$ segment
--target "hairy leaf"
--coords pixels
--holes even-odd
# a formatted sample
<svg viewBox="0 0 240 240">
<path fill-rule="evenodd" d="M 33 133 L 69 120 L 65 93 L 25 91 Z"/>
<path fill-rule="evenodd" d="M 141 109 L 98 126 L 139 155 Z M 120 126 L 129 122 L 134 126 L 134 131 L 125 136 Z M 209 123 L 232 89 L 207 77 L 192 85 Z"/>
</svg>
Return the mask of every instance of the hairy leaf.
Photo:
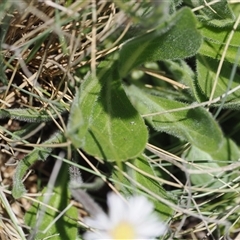
<svg viewBox="0 0 240 240">
<path fill-rule="evenodd" d="M 106 63 L 99 71 L 96 78 L 89 76 L 81 86 L 79 93 L 76 96 L 73 103 L 68 124 L 68 136 L 76 148 L 80 147 L 90 154 L 109 161 L 120 160 L 126 160 L 134 157 L 140 154 L 144 149 L 147 139 L 147 130 L 143 120 L 134 108 L 127 97 L 123 89 L 118 75 L 115 70 L 115 66 L 106 66 Z"/>
<path fill-rule="evenodd" d="M 197 59 L 198 84 L 207 98 L 209 98 L 211 94 L 219 63 L 219 61 L 206 57 L 200 55 Z M 230 90 L 235 88 L 235 87 L 239 86 L 240 80 L 240 76 L 238 72 L 235 73 L 233 78 L 230 82 L 231 76 L 231 72 L 233 68 L 233 66 L 229 63 L 227 62 L 226 61 L 222 67 L 216 86 L 213 97 L 215 98 L 220 96 L 226 93 Z M 239 100 L 240 94 L 240 90 L 238 90 L 228 96 L 224 99 L 224 107 L 231 106 L 239 106 L 240 102 Z"/>
<path fill-rule="evenodd" d="M 189 88 L 188 91 L 191 91 L 191 94 L 196 93 L 194 94 L 197 99 L 196 88 L 194 81 L 195 81 L 195 74 L 191 68 L 189 66 L 184 60 L 177 60 L 173 61 L 167 60 L 168 61 L 164 61 L 164 63 L 167 67 L 168 69 L 177 81 L 184 84 L 185 85 Z"/>
<path fill-rule="evenodd" d="M 58 177 L 55 185 L 47 203 L 47 206 L 51 206 L 51 208 L 44 207 L 44 206 L 38 203 L 44 202 L 46 192 L 47 188 L 43 189 L 43 195 L 36 199 L 40 202 L 35 202 L 28 211 L 25 216 L 25 224 L 30 227 L 32 230 L 31 234 L 33 235 L 31 237 L 37 240 L 48 238 L 56 240 L 67 239 L 76 239 L 78 230 L 77 225 L 77 210 L 71 207 L 67 210 L 63 216 L 61 216 L 56 222 L 56 219 L 61 212 L 66 208 L 70 202 L 70 192 L 66 183 L 68 180 L 68 175 L 67 166 L 63 164 L 62 168 L 58 174 Z M 55 220 L 55 223 L 46 231 L 44 230 L 50 226 Z M 38 222 L 38 221 L 42 215 L 42 222 Z"/>
<path fill-rule="evenodd" d="M 201 36 L 196 28 L 196 22 L 195 18 L 190 9 L 184 8 L 178 12 L 167 22 L 163 24 L 155 30 L 141 36 L 132 39 L 126 42 L 122 47 L 120 51 L 119 64 L 119 72 L 121 76 L 125 76 L 131 69 L 143 63 L 151 61 L 170 59 L 178 59 L 190 57 L 196 53 L 202 41 Z"/>
<path fill-rule="evenodd" d="M 51 115 L 49 114 L 47 110 L 41 110 L 33 108 L 18 108 L 14 109 L 0 109 L 0 119 L 3 118 L 9 118 L 16 119 L 20 121 L 29 122 L 40 122 L 51 121 L 52 119 Z M 58 117 L 56 113 L 53 109 L 51 109 L 49 110 L 53 117 L 56 118 Z M 66 110 L 63 108 L 56 107 L 60 114 Z"/>
<path fill-rule="evenodd" d="M 206 24 L 217 27 L 223 27 L 233 23 L 234 19 L 234 15 L 229 5 L 227 0 L 216 1 L 206 0 L 184 0 L 184 2 L 185 2 L 193 8 L 197 8 L 198 9 L 197 16 L 200 21 L 200 22 L 204 22 Z"/>
<path fill-rule="evenodd" d="M 126 88 L 127 92 L 134 105 L 138 110 L 142 114 L 159 113 L 164 112 L 164 114 L 157 114 L 153 116 L 146 117 L 146 120 L 158 131 L 166 132 L 179 138 L 188 141 L 192 144 L 203 150 L 211 152 L 217 150 L 221 147 L 223 138 L 222 132 L 217 123 L 213 118 L 210 113 L 203 108 L 196 108 L 172 112 L 173 113 L 168 113 L 165 111 L 186 107 L 189 105 L 182 103 L 169 99 L 151 95 L 144 92 L 133 86 Z"/>
<path fill-rule="evenodd" d="M 224 139 L 224 142 L 222 146 L 218 151 L 210 153 L 205 152 L 194 146 L 188 151 L 184 157 L 188 160 L 188 161 L 192 163 L 188 165 L 188 170 L 199 171 L 199 173 L 194 173 L 190 174 L 191 181 L 194 185 L 205 186 L 210 187 L 215 189 L 220 187 L 229 182 L 235 178 L 234 174 L 230 174 L 227 176 L 226 172 L 230 170 L 224 170 L 223 166 L 229 166 L 229 163 L 233 161 L 233 165 L 238 160 L 240 152 L 238 146 L 230 139 Z M 234 165 L 233 168 L 234 170 Z"/>
<path fill-rule="evenodd" d="M 202 44 L 200 50 L 199 48 L 199 53 L 206 56 L 211 57 L 211 58 L 220 60 L 223 55 L 225 50 L 225 46 L 230 36 L 232 30 L 233 24 L 229 27 L 222 28 L 218 28 L 210 26 L 202 25 L 201 27 L 201 31 L 204 38 L 203 44 Z M 232 40 L 231 38 L 230 44 L 229 44 L 225 55 L 224 60 L 229 62 L 234 63 L 236 58 L 237 50 L 238 52 L 240 34 L 240 30 L 239 28 L 234 31 L 234 34 Z"/>
<path fill-rule="evenodd" d="M 15 199 L 20 198 L 26 191 L 24 185 L 23 186 L 22 180 L 27 170 L 38 160 L 46 160 L 46 159 L 50 154 L 52 150 L 53 149 L 42 146 L 44 147 L 39 146 L 41 147 L 35 147 L 35 149 L 20 161 L 17 166 L 13 179 L 13 187 L 12 194 Z M 58 132 L 58 133 L 54 135 L 49 139 L 42 144 L 51 144 L 63 142 L 64 141 L 64 137 L 62 133 Z"/>
</svg>

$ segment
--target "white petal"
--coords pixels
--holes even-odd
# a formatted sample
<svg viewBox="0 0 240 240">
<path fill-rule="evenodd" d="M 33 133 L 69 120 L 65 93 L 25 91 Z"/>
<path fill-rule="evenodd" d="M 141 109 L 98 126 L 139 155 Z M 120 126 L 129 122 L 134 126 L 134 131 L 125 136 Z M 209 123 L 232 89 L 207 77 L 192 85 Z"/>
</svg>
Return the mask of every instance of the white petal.
<svg viewBox="0 0 240 240">
<path fill-rule="evenodd" d="M 143 222 L 137 226 L 136 227 L 137 233 L 139 236 L 152 237 L 157 237 L 163 235 L 165 232 L 166 234 L 167 229 L 166 225 L 162 222 L 159 219 L 155 214 L 153 215 L 152 213 L 152 216 L 148 216 L 148 218 Z"/>
<path fill-rule="evenodd" d="M 85 223 L 99 231 L 97 232 L 87 232 L 84 236 L 84 240 L 107 239 L 111 240 L 111 236 L 109 234 L 114 227 L 122 221 L 127 221 L 132 224 L 135 230 L 137 235 L 135 239 L 144 239 L 146 240 L 153 239 L 162 235 L 167 231 L 167 227 L 164 223 L 160 221 L 157 214 L 154 213 L 154 205 L 143 196 L 130 197 L 128 204 L 123 201 L 119 196 L 114 193 L 110 193 L 107 198 L 109 212 L 109 216 L 105 214 L 100 214 L 93 218 L 86 218 Z"/>
<path fill-rule="evenodd" d="M 137 197 L 132 197 L 129 201 L 129 215 L 128 219 L 132 222 L 136 224 L 141 224 L 142 222 L 143 221 L 148 218 L 149 215 L 154 211 L 154 207 L 153 204 L 144 197 L 142 196 L 135 196 Z"/>
<path fill-rule="evenodd" d="M 93 240 L 100 239 L 98 240 L 103 239 L 101 240 L 106 239 L 107 239 L 111 240 L 111 236 L 110 236 L 104 232 L 91 232 L 89 231 L 84 234 L 83 235 L 83 239 L 86 240 Z"/>
<path fill-rule="evenodd" d="M 130 209 L 129 214 L 129 220 L 135 227 L 137 232 L 138 238 L 144 237 L 145 238 L 156 237 L 164 234 L 167 230 L 167 229 L 164 223 L 160 221 L 160 220 L 157 215 L 153 213 L 154 211 L 154 205 L 144 197 L 142 196 L 135 196 L 137 197 L 132 197 L 129 201 L 129 205 Z"/>
<path fill-rule="evenodd" d="M 108 206 L 109 210 L 108 209 L 109 214 L 109 218 L 112 225 L 113 226 L 114 226 L 122 220 L 126 218 L 128 213 L 128 207 L 127 205 L 117 194 L 113 193 L 109 193 L 107 197 Z"/>
<path fill-rule="evenodd" d="M 93 240 L 99 238 L 99 235 L 94 232 L 88 231 L 84 234 L 83 235 L 83 239 L 86 240 Z"/>
<path fill-rule="evenodd" d="M 84 218 L 84 223 L 90 227 L 92 228 L 101 229 L 106 229 L 109 225 L 109 220 L 108 216 L 104 213 L 102 213 L 98 214 L 95 218 L 88 217 Z"/>
<path fill-rule="evenodd" d="M 133 209 L 136 210 L 141 210 L 141 212 L 146 212 L 148 213 L 153 211 L 154 209 L 154 207 L 152 203 L 146 198 L 142 196 L 135 196 L 137 197 L 132 197 L 129 202 L 130 206 L 135 208 Z"/>
</svg>

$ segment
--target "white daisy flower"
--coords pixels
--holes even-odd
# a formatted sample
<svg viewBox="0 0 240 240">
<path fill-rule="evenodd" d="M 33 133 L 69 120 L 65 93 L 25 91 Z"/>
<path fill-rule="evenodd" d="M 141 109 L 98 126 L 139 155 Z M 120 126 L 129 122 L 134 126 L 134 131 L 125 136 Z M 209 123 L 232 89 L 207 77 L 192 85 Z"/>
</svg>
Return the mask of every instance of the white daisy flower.
<svg viewBox="0 0 240 240">
<path fill-rule="evenodd" d="M 89 217 L 85 218 L 84 222 L 91 228 L 95 231 L 89 231 L 84 234 L 84 239 L 87 240 L 105 239 L 112 240 L 119 239 L 117 240 L 132 239 L 130 240 L 137 239 L 153 239 L 166 233 L 167 229 L 166 225 L 160 221 L 157 215 L 153 213 L 154 207 L 152 203 L 148 201 L 145 197 L 141 196 L 136 196 L 129 199 L 128 203 L 123 201 L 119 196 L 114 193 L 109 193 L 107 200 L 109 212 L 108 215 L 103 212 L 99 213 L 94 218 Z"/>
</svg>

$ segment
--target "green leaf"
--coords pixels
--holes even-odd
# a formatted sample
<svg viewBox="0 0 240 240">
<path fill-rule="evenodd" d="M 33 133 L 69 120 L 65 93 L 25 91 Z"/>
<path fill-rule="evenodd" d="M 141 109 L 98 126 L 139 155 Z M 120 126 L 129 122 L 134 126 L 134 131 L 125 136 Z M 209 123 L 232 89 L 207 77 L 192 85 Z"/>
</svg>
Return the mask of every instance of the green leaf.
<svg viewBox="0 0 240 240">
<path fill-rule="evenodd" d="M 43 205 L 41 205 L 35 201 L 25 216 L 25 224 L 30 227 L 34 231 L 38 224 L 38 220 L 42 213 L 44 214 L 43 218 L 39 225 L 35 235 L 33 236 L 35 240 L 46 239 L 48 238 L 53 240 L 70 239 L 76 239 L 78 230 L 77 226 L 77 222 L 78 214 L 75 208 L 71 207 L 66 211 L 64 215 L 59 218 L 45 233 L 44 230 L 51 224 L 60 213 L 62 211 L 67 207 L 70 202 L 70 191 L 69 191 L 66 183 L 68 180 L 68 174 L 67 167 L 64 163 L 58 175 L 56 183 L 50 196 L 49 203 L 48 201 L 47 205 L 52 207 L 50 208 L 46 208 L 44 212 L 42 209 Z M 42 193 L 44 194 L 37 199 L 40 202 L 44 202 L 45 194 L 48 188 L 44 188 Z M 52 208 L 57 209 L 60 212 L 58 212 Z"/>
<path fill-rule="evenodd" d="M 205 39 L 206 39 L 210 42 L 216 43 L 220 44 L 225 45 L 228 39 L 227 38 L 232 30 L 233 28 L 234 23 L 233 23 L 229 26 L 220 28 L 215 26 L 209 26 L 204 23 L 200 22 L 198 24 L 198 28 L 199 30 L 202 34 L 204 38 Z M 234 34 L 231 39 L 230 46 L 233 46 L 238 47 L 239 45 L 240 29 L 239 27 L 235 30 Z"/>
<path fill-rule="evenodd" d="M 189 90 L 187 91 L 191 91 L 192 94 L 196 92 L 195 87 L 196 89 L 195 83 L 194 85 L 195 74 L 191 68 L 189 66 L 184 60 L 177 60 L 173 61 L 167 60 L 163 62 L 167 67 L 167 68 L 171 73 L 177 81 L 189 87 Z M 197 99 L 197 94 L 195 94 L 196 96 Z"/>
<path fill-rule="evenodd" d="M 210 57 L 214 59 L 220 60 L 223 54 L 224 50 L 224 46 L 225 45 L 216 43 L 206 40 L 205 39 L 204 43 L 199 51 L 199 53 L 208 57 Z M 228 48 L 224 59 L 229 62 L 234 63 L 236 58 L 236 53 L 238 50 L 238 48 L 230 45 Z"/>
<path fill-rule="evenodd" d="M 160 114 L 152 116 L 146 117 L 146 120 L 158 131 L 166 132 L 181 139 L 183 139 L 208 152 L 217 151 L 222 144 L 223 136 L 221 130 L 216 122 L 208 111 L 201 107 L 168 113 L 165 111 L 186 107 L 189 105 L 182 103 L 169 99 L 151 95 L 144 92 L 133 86 L 126 88 L 126 90 L 132 102 L 141 114 L 159 113 L 164 112 L 164 114 Z"/>
<path fill-rule="evenodd" d="M 35 149 L 20 161 L 17 166 L 16 170 L 13 177 L 13 185 L 12 194 L 15 199 L 20 198 L 26 191 L 24 186 L 22 182 L 22 180 L 27 170 L 38 160 L 45 160 L 50 154 L 52 150 L 51 148 L 41 147 L 35 147 Z M 50 144 L 59 143 L 64 141 L 64 137 L 62 133 L 58 132 L 58 133 L 54 135 L 49 139 L 42 144 Z"/>
<path fill-rule="evenodd" d="M 136 159 L 133 165 L 139 170 L 134 170 L 133 174 L 135 177 L 135 179 L 138 183 L 162 198 L 169 200 L 171 202 L 173 202 L 172 196 L 166 192 L 159 182 L 153 178 L 156 177 L 156 171 L 146 158 L 141 157 Z M 154 200 L 155 207 L 157 211 L 158 211 L 160 215 L 162 220 L 166 220 L 172 216 L 173 212 L 174 212 L 172 208 L 162 203 L 158 200 Z"/>
<path fill-rule="evenodd" d="M 176 61 L 165 60 L 164 63 L 167 67 L 168 69 L 174 77 L 174 79 L 181 83 L 185 84 L 189 89 L 184 90 L 189 92 L 193 98 L 189 100 L 192 101 L 202 102 L 207 100 L 205 95 L 202 92 L 202 91 L 197 83 L 197 75 L 184 60 L 174 60 Z M 180 98 L 183 102 L 184 101 L 184 97 L 178 97 L 179 100 Z M 183 92 L 178 91 L 182 96 L 183 96 Z M 169 98 L 172 94 L 167 97 Z"/>
<path fill-rule="evenodd" d="M 225 48 L 225 46 L 230 36 L 230 34 L 232 30 L 233 24 L 232 25 L 228 27 L 220 28 L 205 25 L 202 23 L 200 27 L 202 35 L 204 38 L 203 44 L 201 46 L 199 50 L 199 53 L 206 56 L 211 57 L 211 58 L 220 60 L 224 52 Z M 226 54 L 224 60 L 229 62 L 234 63 L 236 58 L 236 54 L 238 50 L 239 44 L 240 32 L 240 28 L 237 28 L 234 32 L 233 36 L 227 49 Z"/>
<path fill-rule="evenodd" d="M 239 159 L 240 153 L 239 146 L 236 145 L 234 141 L 229 138 L 224 138 L 223 144 L 219 151 L 213 152 L 212 151 L 211 155 L 214 159 L 226 161 L 236 161 Z M 220 161 L 219 165 L 228 165 L 228 163 L 226 162 L 222 164 Z"/>
<path fill-rule="evenodd" d="M 214 3 L 210 6 L 203 7 L 200 11 L 200 15 L 198 15 L 198 28 L 202 35 L 204 40 L 199 50 L 199 53 L 212 58 L 220 60 L 224 52 L 224 49 L 234 25 L 236 20 L 234 15 L 231 9 L 230 9 L 226 0 L 225 0 Z M 234 32 L 226 53 L 225 60 L 234 63 L 236 58 L 236 53 L 238 49 L 239 43 L 240 33 L 240 29 L 238 26 Z M 205 0 L 201 0 L 196 2 L 192 1 L 196 7 L 200 6 L 201 4 L 206 5 Z"/>
<path fill-rule="evenodd" d="M 194 146 L 192 146 L 185 158 L 192 163 L 189 168 L 189 170 L 201 170 L 201 173 L 195 174 L 190 174 L 190 177 L 192 184 L 207 187 L 218 188 L 223 185 L 223 182 L 221 182 L 220 177 L 216 177 L 219 173 L 220 172 L 214 173 L 209 170 L 212 169 L 216 169 L 220 167 L 219 165 L 212 157 L 209 153 L 205 152 Z M 225 183 L 227 180 L 227 178 L 223 179 L 222 179 Z"/>
<path fill-rule="evenodd" d="M 73 144 L 77 148 L 82 147 L 88 154 L 110 161 L 117 161 L 126 160 L 137 156 L 144 150 L 147 140 L 147 130 L 143 120 L 134 108 L 127 97 L 123 89 L 118 75 L 115 70 L 116 64 L 110 65 L 108 63 L 99 67 L 99 71 L 96 78 L 89 76 L 81 86 L 79 93 L 75 97 L 73 102 L 67 129 L 67 134 Z"/>
<path fill-rule="evenodd" d="M 206 57 L 199 55 L 197 59 L 198 84 L 207 98 L 209 98 L 211 94 L 219 63 L 219 61 Z M 222 67 L 214 93 L 213 98 L 219 97 L 220 96 L 232 89 L 238 86 L 239 86 L 240 80 L 240 76 L 238 72 L 235 73 L 233 78 L 231 82 L 230 82 L 232 67 L 233 69 L 233 65 L 227 62 L 225 62 Z M 234 94 L 229 95 L 224 99 L 225 101 L 224 107 L 238 105 L 240 104 L 240 90 L 239 90 L 232 93 Z"/>
<path fill-rule="evenodd" d="M 151 61 L 170 59 L 179 59 L 189 57 L 195 54 L 200 46 L 202 41 L 201 36 L 196 28 L 196 20 L 190 9 L 186 8 L 183 8 L 168 21 L 155 30 L 145 34 L 139 37 L 134 38 L 126 42 L 122 47 L 120 51 L 119 64 L 119 72 L 121 76 L 125 76 L 131 69 L 143 63 Z"/>
<path fill-rule="evenodd" d="M 229 7 L 228 1 L 226 0 L 217 1 L 205 0 L 184 0 L 184 1 L 188 7 L 189 6 L 193 9 L 198 10 L 197 12 L 197 16 L 200 21 L 213 26 L 223 27 L 230 24 L 234 21 L 234 15 L 232 11 Z"/>
<path fill-rule="evenodd" d="M 190 174 L 191 182 L 196 185 L 203 186 L 203 184 L 208 187 L 214 188 L 218 188 L 222 186 L 226 183 L 229 182 L 235 178 L 234 174 L 229 174 L 231 175 L 226 174 L 226 170 L 220 170 L 221 167 L 229 165 L 229 162 L 236 161 L 238 160 L 240 153 L 238 146 L 230 139 L 225 138 L 223 142 L 222 147 L 217 151 L 209 153 L 203 151 L 194 146 L 191 147 L 191 148 L 184 157 L 192 164 L 188 165 L 189 170 L 200 170 L 201 173 L 195 174 L 196 173 Z M 220 171 L 211 171 L 218 169 Z"/>
<path fill-rule="evenodd" d="M 3 118 L 9 118 L 16 119 L 20 121 L 29 122 L 40 122 L 51 121 L 52 119 L 51 115 L 49 114 L 47 110 L 43 109 L 41 110 L 33 108 L 17 108 L 15 109 L 0 109 L 0 119 Z M 54 118 L 58 118 L 58 116 L 54 110 L 53 109 L 49 109 L 50 112 Z M 64 113 L 62 112 L 67 111 L 63 108 L 57 107 L 55 107 L 59 112 L 59 114 Z"/>
</svg>

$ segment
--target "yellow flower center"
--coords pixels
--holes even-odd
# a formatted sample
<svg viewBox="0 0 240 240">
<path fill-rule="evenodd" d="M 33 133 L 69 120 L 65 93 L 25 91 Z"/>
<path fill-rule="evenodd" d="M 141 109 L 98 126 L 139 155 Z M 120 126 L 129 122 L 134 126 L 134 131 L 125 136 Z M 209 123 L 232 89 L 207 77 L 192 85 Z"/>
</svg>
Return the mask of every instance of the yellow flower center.
<svg viewBox="0 0 240 240">
<path fill-rule="evenodd" d="M 110 234 L 112 237 L 112 239 L 125 240 L 136 239 L 135 229 L 134 228 L 130 223 L 126 222 L 121 222 L 117 225 L 116 225 L 114 229 L 112 229 Z"/>
</svg>

